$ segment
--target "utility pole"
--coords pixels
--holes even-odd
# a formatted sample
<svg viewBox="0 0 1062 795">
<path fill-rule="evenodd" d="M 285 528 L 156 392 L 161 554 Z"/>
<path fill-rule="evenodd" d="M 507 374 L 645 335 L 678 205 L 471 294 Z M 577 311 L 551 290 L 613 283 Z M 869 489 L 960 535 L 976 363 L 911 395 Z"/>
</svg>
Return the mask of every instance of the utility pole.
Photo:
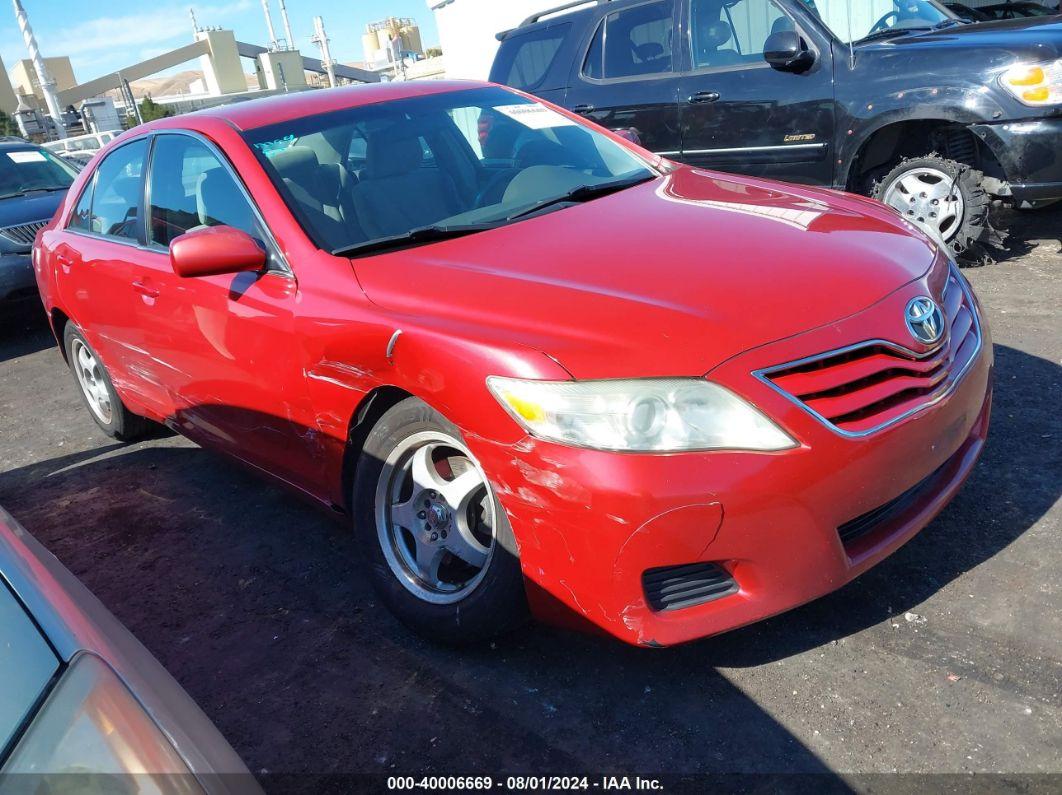
<svg viewBox="0 0 1062 795">
<path fill-rule="evenodd" d="M 24 9 L 20 0 L 12 0 L 17 20 L 36 72 L 46 106 L 55 123 L 57 137 L 62 140 L 67 137 L 60 107 L 56 93 L 56 84 L 49 71 L 40 53 L 36 40 Z"/>
<path fill-rule="evenodd" d="M 331 59 L 329 44 L 329 40 L 325 31 L 322 16 L 314 16 L 314 35 L 311 40 L 313 44 L 317 44 L 321 51 L 321 60 L 329 81 L 329 87 L 336 87 L 337 83 L 334 67 L 335 62 Z"/>
<path fill-rule="evenodd" d="M 285 0 L 279 0 L 279 7 L 286 38 L 286 42 L 288 49 L 297 49 L 292 33 L 289 19 L 286 8 Z"/>
<path fill-rule="evenodd" d="M 262 6 L 270 40 L 270 49 L 275 52 L 278 48 L 278 43 L 273 23 L 269 4 L 269 0 L 262 0 Z"/>
</svg>

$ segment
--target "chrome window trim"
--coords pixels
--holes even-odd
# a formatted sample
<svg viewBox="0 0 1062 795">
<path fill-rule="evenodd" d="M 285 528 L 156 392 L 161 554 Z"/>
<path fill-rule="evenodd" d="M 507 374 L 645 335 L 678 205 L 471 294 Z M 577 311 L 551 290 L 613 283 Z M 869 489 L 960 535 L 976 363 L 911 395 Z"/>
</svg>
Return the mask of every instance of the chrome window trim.
<svg viewBox="0 0 1062 795">
<path fill-rule="evenodd" d="M 811 149 L 825 149 L 827 145 L 825 141 L 816 143 L 787 144 L 777 145 L 768 145 L 744 147 L 716 148 L 703 149 L 673 150 L 654 152 L 655 155 L 668 156 L 682 154 L 716 154 L 765 151 L 781 151 Z"/>
<path fill-rule="evenodd" d="M 979 357 L 983 347 L 983 335 L 980 321 L 972 293 L 962 277 L 952 265 L 949 273 L 960 285 L 973 320 L 973 329 L 976 335 L 976 347 L 969 359 L 944 390 L 927 401 L 883 423 L 862 431 L 847 431 L 833 424 L 825 417 L 771 381 L 768 376 L 773 373 L 868 347 L 885 347 L 918 360 L 929 358 L 951 343 L 951 332 L 950 317 L 947 335 L 935 346 L 924 353 L 918 353 L 888 340 L 878 339 L 868 340 L 782 364 L 754 370 L 752 375 L 832 431 L 845 438 L 856 439 L 864 438 L 897 424 L 918 413 L 939 403 L 955 391 Z"/>
</svg>

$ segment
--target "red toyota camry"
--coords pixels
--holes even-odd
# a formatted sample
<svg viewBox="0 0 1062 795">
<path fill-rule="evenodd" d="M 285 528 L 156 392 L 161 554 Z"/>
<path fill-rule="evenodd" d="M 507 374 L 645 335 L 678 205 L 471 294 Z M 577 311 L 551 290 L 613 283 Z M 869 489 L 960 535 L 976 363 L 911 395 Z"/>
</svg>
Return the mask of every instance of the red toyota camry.
<svg viewBox="0 0 1062 795">
<path fill-rule="evenodd" d="M 380 596 L 405 623 L 444 642 L 483 638 L 559 606 L 630 643 L 659 647 L 717 633 L 793 608 L 849 581 L 911 539 L 950 500 L 976 461 L 988 427 L 992 362 L 987 328 L 969 285 L 947 256 L 888 208 L 851 195 L 681 167 L 546 103 L 489 84 L 424 82 L 310 92 L 235 105 L 140 126 L 111 144 L 86 168 L 34 249 L 37 277 L 48 314 L 94 421 L 116 439 L 134 439 L 152 420 L 240 459 L 351 517 Z"/>
</svg>

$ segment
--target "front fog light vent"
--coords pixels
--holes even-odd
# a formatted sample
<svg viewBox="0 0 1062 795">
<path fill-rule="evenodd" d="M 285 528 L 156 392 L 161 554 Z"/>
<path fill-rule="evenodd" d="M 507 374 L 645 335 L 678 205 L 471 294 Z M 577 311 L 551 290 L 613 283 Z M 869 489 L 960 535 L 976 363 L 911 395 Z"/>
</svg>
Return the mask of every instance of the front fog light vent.
<svg viewBox="0 0 1062 795">
<path fill-rule="evenodd" d="M 649 606 L 655 611 L 677 610 L 711 601 L 738 592 L 737 583 L 722 567 L 714 563 L 705 562 L 650 569 L 643 573 L 643 586 Z"/>
</svg>

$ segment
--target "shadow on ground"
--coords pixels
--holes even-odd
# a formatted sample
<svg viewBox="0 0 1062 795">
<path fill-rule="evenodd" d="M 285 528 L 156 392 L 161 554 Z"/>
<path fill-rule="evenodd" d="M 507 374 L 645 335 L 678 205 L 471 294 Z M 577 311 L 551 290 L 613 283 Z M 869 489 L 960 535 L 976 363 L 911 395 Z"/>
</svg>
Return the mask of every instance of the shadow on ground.
<svg viewBox="0 0 1062 795">
<path fill-rule="evenodd" d="M 521 771 L 830 772 L 784 726 L 730 683 L 717 668 L 762 665 L 847 636 L 911 608 L 971 568 L 984 564 L 1036 522 L 1060 496 L 1059 446 L 1045 444 L 1044 435 L 1059 434 L 1058 401 L 1044 400 L 1062 381 L 1058 365 L 1007 347 L 997 347 L 997 398 L 988 446 L 964 491 L 929 528 L 887 561 L 847 587 L 802 609 L 733 633 L 662 653 L 635 649 L 607 640 L 533 626 L 490 646 L 456 651 L 429 646 L 407 633 L 381 608 L 359 572 L 359 537 L 300 501 L 223 459 L 179 440 L 168 446 L 110 444 L 0 474 L 0 502 L 79 576 L 149 647 L 199 702 L 252 768 L 291 771 L 453 772 L 456 759 L 462 771 Z M 983 493 L 990 489 L 998 515 L 985 516 Z"/>
<path fill-rule="evenodd" d="M 1062 254 L 1062 203 L 1038 210 L 1001 210 L 992 219 L 1006 234 L 1002 249 L 995 257 L 998 262 L 1007 263 L 1025 256 L 1038 247 L 1038 243 L 1046 243 L 1050 255 Z"/>
</svg>

